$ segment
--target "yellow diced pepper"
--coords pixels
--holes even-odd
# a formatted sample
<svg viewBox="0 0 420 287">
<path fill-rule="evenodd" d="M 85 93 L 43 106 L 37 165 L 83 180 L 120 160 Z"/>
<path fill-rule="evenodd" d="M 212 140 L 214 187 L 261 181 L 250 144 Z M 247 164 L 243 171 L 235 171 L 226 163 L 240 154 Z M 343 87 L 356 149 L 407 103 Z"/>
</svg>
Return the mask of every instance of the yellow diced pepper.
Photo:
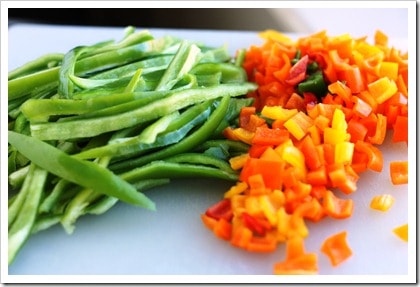
<svg viewBox="0 0 420 287">
<path fill-rule="evenodd" d="M 313 125 L 314 121 L 309 116 L 302 112 L 299 112 L 296 114 L 284 123 L 284 127 L 297 139 L 299 140 L 303 138 L 307 133 L 309 128 Z"/>
<path fill-rule="evenodd" d="M 293 45 L 294 43 L 294 42 L 291 38 L 284 34 L 277 31 L 276 30 L 268 29 L 258 34 L 259 36 L 260 37 L 264 39 L 271 39 L 278 42 L 289 45 Z"/>
<path fill-rule="evenodd" d="M 373 209 L 381 211 L 388 211 L 394 203 L 395 199 L 392 195 L 388 194 L 384 194 L 382 195 L 378 195 L 373 197 L 370 204 L 370 207 Z"/>
<path fill-rule="evenodd" d="M 290 164 L 291 165 L 296 168 L 297 172 L 298 179 L 301 179 L 305 177 L 307 172 L 304 155 L 300 149 L 294 146 L 289 146 L 284 149 L 282 156 L 283 160 Z"/>
<path fill-rule="evenodd" d="M 231 202 L 231 207 L 235 216 L 238 216 L 243 212 L 245 211 L 245 202 L 246 196 L 244 195 L 234 195 L 230 198 Z"/>
<path fill-rule="evenodd" d="M 277 223 L 276 209 L 272 203 L 270 197 L 267 195 L 262 195 L 264 196 L 259 196 L 259 202 L 261 206 L 263 212 L 265 216 L 272 226 L 275 226 Z"/>
<path fill-rule="evenodd" d="M 354 40 L 348 32 L 344 34 L 338 36 L 332 37 L 329 40 L 329 46 L 331 50 L 336 48 L 341 58 L 349 58 L 352 56 L 352 52 L 354 45 Z"/>
<path fill-rule="evenodd" d="M 393 96 L 398 90 L 396 83 L 392 80 L 387 77 L 383 77 L 369 84 L 368 85 L 368 90 L 370 93 L 375 99 L 378 104 L 380 104 L 384 102 Z"/>
<path fill-rule="evenodd" d="M 339 163 L 350 164 L 352 161 L 354 149 L 354 143 L 344 141 L 336 144 L 335 149 L 334 159 L 336 163 Z"/>
<path fill-rule="evenodd" d="M 382 62 L 381 62 L 379 70 L 379 77 L 388 77 L 390 80 L 397 81 L 398 77 L 398 63 L 394 62 L 390 62 L 384 61 Z"/>
<path fill-rule="evenodd" d="M 270 201 L 275 208 L 278 209 L 284 205 L 285 203 L 285 197 L 284 193 L 280 190 L 279 189 L 275 189 L 275 191 L 274 189 L 270 195 L 269 193 Z"/>
<path fill-rule="evenodd" d="M 230 198 L 234 196 L 242 193 L 248 189 L 248 186 L 246 182 L 240 182 L 242 181 L 238 182 L 237 181 L 236 185 L 232 186 L 226 193 L 225 191 L 224 198 Z"/>
<path fill-rule="evenodd" d="M 347 123 L 345 119 L 345 115 L 343 111 L 340 109 L 335 109 L 333 116 L 333 118 L 331 124 L 331 128 L 338 130 L 346 131 L 347 129 Z"/>
<path fill-rule="evenodd" d="M 264 106 L 261 112 L 263 116 L 273 120 L 279 120 L 285 122 L 299 112 L 298 111 L 297 109 L 287 109 L 280 106 Z"/>
<path fill-rule="evenodd" d="M 281 242 L 285 242 L 286 241 L 288 237 L 287 237 L 290 227 L 290 219 L 291 215 L 287 214 L 284 207 L 281 207 L 277 212 L 277 240 Z"/>
<path fill-rule="evenodd" d="M 232 132 L 234 135 L 235 136 L 241 141 L 248 144 L 252 144 L 252 140 L 255 134 L 256 133 L 247 130 L 243 128 L 235 128 Z"/>
<path fill-rule="evenodd" d="M 402 225 L 393 229 L 394 234 L 395 234 L 401 239 L 407 242 L 408 242 L 408 224 L 403 224 L 405 225 Z"/>
<path fill-rule="evenodd" d="M 384 57 L 384 53 L 383 52 L 380 48 L 373 45 L 369 44 L 365 42 L 358 42 L 356 45 L 355 50 L 361 54 L 362 54 L 365 59 L 372 58 L 370 57 L 375 57 L 378 55 L 379 55 L 383 58 Z"/>
<path fill-rule="evenodd" d="M 246 153 L 230 158 L 229 161 L 230 165 L 233 170 L 238 170 L 242 168 L 245 164 L 246 162 L 250 157 L 248 153 Z"/>
<path fill-rule="evenodd" d="M 293 147 L 294 145 L 292 140 L 290 139 L 287 140 L 280 145 L 275 148 L 274 150 L 279 154 L 282 159 L 284 151 L 284 150 L 289 147 Z"/>
<path fill-rule="evenodd" d="M 302 238 L 304 238 L 308 236 L 309 232 L 306 225 L 304 220 L 301 216 L 291 215 L 290 220 L 290 229 L 288 232 L 288 238 L 291 238 L 295 236 L 299 236 Z"/>
<path fill-rule="evenodd" d="M 336 144 L 349 141 L 350 139 L 350 134 L 349 134 L 344 130 L 339 130 L 331 128 L 325 128 L 324 133 L 324 143 L 331 144 Z"/>
<path fill-rule="evenodd" d="M 379 30 L 378 29 L 375 33 L 374 37 L 374 41 L 375 45 L 384 46 L 388 46 L 388 36 L 381 31 Z"/>
<path fill-rule="evenodd" d="M 258 196 L 247 196 L 245 199 L 245 208 L 247 212 L 248 213 L 253 216 L 262 216 L 264 215 L 261 207 L 259 203 Z"/>
</svg>

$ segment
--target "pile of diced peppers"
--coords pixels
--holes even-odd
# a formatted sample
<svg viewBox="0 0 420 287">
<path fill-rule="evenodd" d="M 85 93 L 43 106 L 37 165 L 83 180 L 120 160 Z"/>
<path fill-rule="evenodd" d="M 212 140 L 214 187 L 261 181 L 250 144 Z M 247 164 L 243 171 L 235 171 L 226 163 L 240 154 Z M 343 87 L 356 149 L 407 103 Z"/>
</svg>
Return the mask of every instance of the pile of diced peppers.
<svg viewBox="0 0 420 287">
<path fill-rule="evenodd" d="M 230 159 L 231 168 L 240 172 L 239 181 L 226 192 L 223 199 L 207 209 L 201 216 L 203 223 L 218 237 L 229 242 L 232 246 L 254 252 L 273 252 L 281 242 L 286 244 L 286 254 L 284 260 L 274 263 L 273 274 L 318 274 L 317 253 L 305 251 L 304 240 L 309 234 L 306 221 L 317 222 L 327 217 L 342 219 L 351 217 L 353 210 L 353 200 L 341 198 L 340 193 L 348 195 L 356 192 L 361 173 L 367 170 L 381 173 L 384 169 L 384 161 L 379 147 L 384 141 L 388 131 L 392 132 L 392 142 L 408 142 L 408 54 L 388 46 L 388 37 L 380 31 L 375 32 L 374 44 L 369 44 L 366 38 L 354 39 L 347 34 L 331 37 L 324 31 L 294 41 L 279 32 L 269 30 L 259 34 L 266 41 L 260 46 L 251 46 L 246 52 L 243 66 L 250 80 L 258 84 L 258 89 L 247 94 L 255 100 L 253 106 L 242 108 L 237 126 L 230 126 L 223 131 L 226 138 L 245 143 L 249 146 L 248 152 Z M 344 230 L 325 239 L 319 250 L 328 257 L 333 266 L 339 265 L 353 255 Z M 408 183 L 408 161 L 391 161 L 389 168 L 391 182 L 396 185 Z M 387 211 L 395 200 L 389 193 L 372 197 L 371 208 L 380 211 Z M 394 233 L 407 242 L 408 223 L 394 228 Z"/>
</svg>

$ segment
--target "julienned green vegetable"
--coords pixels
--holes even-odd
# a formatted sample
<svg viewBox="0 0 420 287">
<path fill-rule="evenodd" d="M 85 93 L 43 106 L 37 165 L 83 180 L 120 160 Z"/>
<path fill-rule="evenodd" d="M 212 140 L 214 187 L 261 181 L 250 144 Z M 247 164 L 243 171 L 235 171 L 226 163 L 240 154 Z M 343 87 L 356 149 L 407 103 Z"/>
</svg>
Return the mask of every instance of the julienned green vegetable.
<svg viewBox="0 0 420 287">
<path fill-rule="evenodd" d="M 65 140 L 73 138 L 82 138 L 95 136 L 104 133 L 131 127 L 138 124 L 153 120 L 173 112 L 204 101 L 214 99 L 225 95 L 233 97 L 243 95 L 252 90 L 256 85 L 249 83 L 244 83 L 240 84 L 222 84 L 210 87 L 199 87 L 175 92 L 166 98 L 160 99 L 149 104 L 124 113 L 87 119 L 83 120 L 60 122 L 37 123 L 31 124 L 31 134 L 35 137 L 44 140 Z"/>
<path fill-rule="evenodd" d="M 21 192 L 24 196 L 21 203 L 18 205 L 16 200 L 9 208 L 9 212 L 8 247 L 8 263 L 11 263 L 19 250 L 30 235 L 37 216 L 37 210 L 41 199 L 48 172 L 31 163 L 28 174 L 26 178 Z M 16 209 L 12 209 L 16 206 Z"/>
<path fill-rule="evenodd" d="M 168 36 L 156 39 L 146 30 L 138 32 L 132 27 L 128 27 L 122 40 L 118 42 L 106 41 L 89 46 L 78 46 L 63 54 L 59 53 L 45 55 L 9 72 L 8 93 L 9 129 L 8 135 L 9 196 L 8 225 L 9 231 L 9 265 L 13 262 L 19 250 L 32 234 L 60 224 L 68 234 L 72 233 L 78 218 L 86 214 L 102 214 L 120 201 L 154 210 L 156 205 L 144 194 L 147 190 L 156 186 L 170 183 L 171 179 L 183 177 L 211 177 L 235 182 L 239 176 L 228 164 L 229 158 L 248 151 L 245 144 L 224 139 L 222 135 L 223 128 L 234 124 L 242 107 L 253 104 L 251 99 L 242 96 L 255 89 L 257 85 L 247 82 L 246 72 L 241 68 L 242 56 L 232 60 L 227 51 L 226 46 L 215 48 L 191 41 Z"/>
<path fill-rule="evenodd" d="M 118 198 L 123 201 L 150 209 L 154 210 L 155 206 L 149 199 L 142 194 L 138 192 L 129 184 L 117 176 L 107 169 L 100 167 L 99 165 L 89 161 L 83 161 L 69 155 L 45 142 L 39 140 L 35 138 L 9 131 L 8 134 L 8 141 L 13 146 L 23 155 L 36 165 L 59 177 L 104 194 Z"/>
</svg>

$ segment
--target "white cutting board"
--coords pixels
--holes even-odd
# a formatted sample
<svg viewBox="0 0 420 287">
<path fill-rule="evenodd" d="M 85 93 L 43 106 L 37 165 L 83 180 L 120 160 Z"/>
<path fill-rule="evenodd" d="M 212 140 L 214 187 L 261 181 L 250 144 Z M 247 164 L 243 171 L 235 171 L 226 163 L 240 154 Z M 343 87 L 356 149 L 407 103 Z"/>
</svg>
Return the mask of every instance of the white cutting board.
<svg viewBox="0 0 420 287">
<path fill-rule="evenodd" d="M 59 225 L 31 237 L 8 270 L 8 275 L 272 275 L 273 263 L 284 260 L 284 245 L 279 246 L 276 252 L 269 254 L 250 253 L 231 247 L 228 243 L 217 238 L 202 224 L 200 216 L 209 206 L 220 200 L 230 184 L 221 180 L 177 180 L 169 185 L 151 190 L 146 194 L 157 203 L 157 212 L 151 212 L 122 203 L 117 204 L 113 209 L 101 216 L 86 216 L 78 220 L 74 234 L 69 237 Z M 306 241 L 306 251 L 319 253 L 319 274 L 324 275 L 407 275 L 410 263 L 408 245 L 393 234 L 392 229 L 408 222 L 408 185 L 393 186 L 390 181 L 388 164 L 392 160 L 407 160 L 407 148 L 405 144 L 390 144 L 389 138 L 382 148 L 385 159 L 384 171 L 380 173 L 368 172 L 361 175 L 356 193 L 351 195 L 355 202 L 353 218 L 339 221 L 327 219 L 317 224 L 308 224 L 310 234 Z M 74 46 L 90 44 L 109 39 L 119 40 L 123 35 L 123 28 L 99 28 L 29 25 L 14 25 L 9 28 L 8 57 L 9 70 L 46 53 L 55 52 L 65 52 Z M 253 44 L 258 45 L 262 43 L 255 32 L 176 30 L 150 29 L 155 37 L 169 34 L 188 39 L 204 41 L 208 45 L 219 46 L 227 43 L 232 54 L 239 48 L 246 48 Z M 351 258 L 338 267 L 332 267 L 327 257 L 319 252 L 322 241 L 328 236 L 343 230 L 348 231 L 348 241 L 354 253 Z M 394 206 L 386 213 L 371 210 L 369 206 L 372 196 L 389 192 L 396 198 Z M 264 282 L 264 278 L 239 276 L 229 280 L 241 282 Z M 76 277 L 59 277 L 53 280 L 72 282 Z M 285 282 L 289 277 L 269 277 L 271 281 Z M 211 282 L 225 279 L 198 279 L 192 282 Z M 26 280 L 21 277 L 9 276 L 9 280 Z M 352 282 L 359 277 L 352 276 L 348 279 Z M 367 35 L 372 36 L 375 31 L 367 31 Z M 45 280 L 39 278 L 27 277 L 33 280 Z M 178 277 L 170 277 L 175 283 Z M 132 280 L 125 276 L 123 280 Z"/>
</svg>

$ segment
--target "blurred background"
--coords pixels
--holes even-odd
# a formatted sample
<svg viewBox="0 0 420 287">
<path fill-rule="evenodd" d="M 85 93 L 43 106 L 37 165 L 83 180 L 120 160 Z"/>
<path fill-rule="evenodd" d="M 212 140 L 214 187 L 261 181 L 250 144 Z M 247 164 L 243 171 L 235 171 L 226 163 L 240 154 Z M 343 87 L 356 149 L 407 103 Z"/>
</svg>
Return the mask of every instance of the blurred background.
<svg viewBox="0 0 420 287">
<path fill-rule="evenodd" d="M 161 28 L 203 29 L 226 30 L 239 30 L 260 31 L 266 29 L 274 29 L 285 32 L 311 33 L 326 29 L 330 35 L 348 33 L 354 36 L 373 35 L 378 28 L 391 37 L 398 38 L 408 38 L 408 9 L 404 8 L 399 9 L 393 8 L 301 8 L 262 8 L 258 9 L 252 8 L 239 9 L 221 8 L 144 8 L 139 9 L 133 8 L 123 8 L 119 9 L 111 8 L 12 8 L 8 10 L 9 15 L 9 26 L 19 23 L 35 23 L 69 25 L 112 26 L 126 26 L 130 25 L 146 28 L 150 27 Z"/>
</svg>

